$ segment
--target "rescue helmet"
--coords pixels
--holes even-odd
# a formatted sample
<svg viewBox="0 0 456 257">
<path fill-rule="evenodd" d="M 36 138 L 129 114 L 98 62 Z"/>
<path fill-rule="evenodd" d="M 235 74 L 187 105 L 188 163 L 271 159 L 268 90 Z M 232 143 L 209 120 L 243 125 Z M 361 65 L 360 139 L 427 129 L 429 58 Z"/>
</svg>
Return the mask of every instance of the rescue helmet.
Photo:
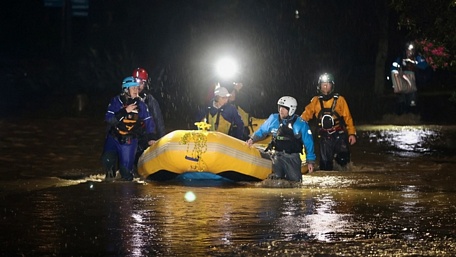
<svg viewBox="0 0 456 257">
<path fill-rule="evenodd" d="M 282 106 L 288 109 L 289 113 L 289 116 L 291 116 L 295 113 L 297 106 L 297 101 L 294 97 L 288 96 L 284 96 L 280 98 L 277 103 L 279 107 Z"/>
<path fill-rule="evenodd" d="M 144 89 L 149 90 L 149 82 L 150 82 L 148 74 L 146 70 L 142 68 L 136 68 L 133 72 L 132 76 L 139 82 L 141 83 L 142 82 L 144 86 L 144 88 L 140 89 L 140 90 Z"/>
<path fill-rule="evenodd" d="M 407 57 L 411 57 L 415 55 L 415 46 L 414 42 L 407 42 L 405 46 L 405 52 Z"/>
<path fill-rule="evenodd" d="M 222 87 L 216 86 L 216 89 L 214 91 L 214 96 L 227 97 L 229 97 L 231 95 L 228 90 L 224 87 Z"/>
<path fill-rule="evenodd" d="M 415 47 L 414 42 L 407 42 L 405 46 L 406 48 L 406 50 L 414 51 L 415 49 Z"/>
<path fill-rule="evenodd" d="M 318 78 L 317 90 L 320 94 L 321 92 L 321 83 L 331 83 L 332 85 L 331 91 L 328 93 L 332 93 L 334 90 L 335 84 L 334 80 L 334 76 L 332 74 L 328 73 L 323 73 L 325 74 L 320 75 L 319 80 Z"/>
<path fill-rule="evenodd" d="M 124 90 L 129 88 L 130 87 L 139 86 L 139 82 L 137 82 L 137 80 L 132 76 L 128 76 L 130 77 L 127 77 L 123 80 L 122 85 L 122 89 L 124 89 Z"/>
<path fill-rule="evenodd" d="M 135 78 L 140 79 L 142 81 L 148 82 L 147 81 L 149 77 L 147 71 L 145 69 L 138 67 L 140 68 L 136 68 L 133 72 L 132 76 Z"/>
</svg>

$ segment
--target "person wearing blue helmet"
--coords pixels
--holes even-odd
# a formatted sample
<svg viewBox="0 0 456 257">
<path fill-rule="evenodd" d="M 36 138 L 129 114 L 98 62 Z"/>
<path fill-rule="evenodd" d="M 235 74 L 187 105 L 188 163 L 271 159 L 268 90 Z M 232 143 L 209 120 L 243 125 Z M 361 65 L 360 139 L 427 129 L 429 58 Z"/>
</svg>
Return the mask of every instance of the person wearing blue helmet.
<svg viewBox="0 0 456 257">
<path fill-rule="evenodd" d="M 107 124 L 107 133 L 103 150 L 102 159 L 102 163 L 106 173 L 106 181 L 113 180 L 116 176 L 116 167 L 117 161 L 119 170 L 121 176 L 121 180 L 129 181 L 133 180 L 133 171 L 138 142 L 138 137 L 144 129 L 149 142 L 156 140 L 156 136 L 153 132 L 155 129 L 155 125 L 149 113 L 146 105 L 139 97 L 139 82 L 132 76 L 125 78 L 122 83 L 122 93 L 112 98 L 105 115 L 105 120 Z"/>
</svg>

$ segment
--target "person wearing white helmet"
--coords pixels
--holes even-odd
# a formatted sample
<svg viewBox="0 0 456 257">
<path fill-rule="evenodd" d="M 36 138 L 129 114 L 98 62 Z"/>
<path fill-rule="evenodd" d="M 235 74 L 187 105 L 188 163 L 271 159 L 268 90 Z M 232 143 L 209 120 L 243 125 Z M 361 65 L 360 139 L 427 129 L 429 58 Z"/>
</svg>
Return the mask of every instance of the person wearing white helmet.
<svg viewBox="0 0 456 257">
<path fill-rule="evenodd" d="M 244 125 L 242 137 L 240 139 L 246 141 L 249 137 L 250 131 L 249 127 L 253 128 L 251 123 L 250 116 L 252 101 L 252 97 L 247 93 L 245 89 L 241 91 L 244 87 L 244 84 L 241 82 L 232 82 L 222 81 L 224 82 L 219 82 L 209 87 L 209 92 L 206 98 L 206 101 L 212 101 L 215 96 L 214 93 L 217 88 L 223 87 L 227 89 L 230 95 L 228 99 L 228 103 L 234 106 L 237 110 L 241 118 Z"/>
<path fill-rule="evenodd" d="M 133 76 L 124 78 L 122 85 L 122 93 L 111 100 L 105 115 L 105 120 L 108 125 L 106 138 L 101 159 L 104 168 L 106 172 L 106 181 L 113 180 L 116 176 L 116 166 L 118 161 L 120 175 L 122 180 L 130 181 L 133 180 L 133 172 L 136 150 L 137 152 L 138 137 L 143 131 L 143 125 L 149 141 L 153 142 L 156 138 L 154 133 L 155 125 L 149 113 L 146 105 L 139 97 L 139 84 Z"/>
<path fill-rule="evenodd" d="M 320 145 L 320 170 L 334 170 L 333 159 L 339 165 L 341 170 L 346 170 L 348 162 L 350 164 L 350 156 L 349 145 L 356 144 L 356 131 L 352 117 L 347 103 L 344 97 L 334 92 L 335 84 L 333 74 L 325 73 L 319 77 L 317 88 L 319 95 L 313 97 L 300 117 L 306 121 L 316 118 L 318 122 L 319 137 Z"/>
<path fill-rule="evenodd" d="M 313 172 L 316 156 L 314 152 L 314 145 L 312 133 L 307 122 L 303 120 L 296 113 L 297 103 L 296 99 L 290 96 L 283 96 L 278 101 L 278 113 L 271 114 L 265 122 L 252 134 L 251 138 L 247 140 L 247 144 L 251 146 L 256 142 L 265 138 L 269 135 L 272 135 L 272 140 L 267 149 L 271 154 L 273 164 L 272 166 L 273 178 L 290 180 L 291 181 L 302 181 L 301 164 L 301 159 L 300 154 L 305 150 L 307 164 L 309 173 Z"/>
</svg>

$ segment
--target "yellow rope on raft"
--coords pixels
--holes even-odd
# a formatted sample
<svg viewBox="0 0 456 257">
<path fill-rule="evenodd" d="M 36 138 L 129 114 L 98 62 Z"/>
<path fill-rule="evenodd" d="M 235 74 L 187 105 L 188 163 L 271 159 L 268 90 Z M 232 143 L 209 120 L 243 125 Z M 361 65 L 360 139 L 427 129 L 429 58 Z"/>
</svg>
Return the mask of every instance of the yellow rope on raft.
<svg viewBox="0 0 456 257">
<path fill-rule="evenodd" d="M 201 122 L 198 122 L 194 123 L 198 128 L 198 130 L 201 130 L 206 131 L 212 126 L 204 121 Z"/>
<path fill-rule="evenodd" d="M 196 164 L 190 166 L 190 169 L 198 171 L 205 171 L 207 168 L 207 166 L 202 157 L 202 156 L 207 150 L 207 130 L 211 126 L 205 122 L 198 122 L 194 124 L 200 129 L 197 131 L 191 131 L 184 134 L 181 138 L 179 144 L 187 144 L 187 152 L 186 159 L 196 162 Z M 194 146 L 190 156 L 189 155 L 189 147 L 191 142 L 194 142 Z"/>
</svg>

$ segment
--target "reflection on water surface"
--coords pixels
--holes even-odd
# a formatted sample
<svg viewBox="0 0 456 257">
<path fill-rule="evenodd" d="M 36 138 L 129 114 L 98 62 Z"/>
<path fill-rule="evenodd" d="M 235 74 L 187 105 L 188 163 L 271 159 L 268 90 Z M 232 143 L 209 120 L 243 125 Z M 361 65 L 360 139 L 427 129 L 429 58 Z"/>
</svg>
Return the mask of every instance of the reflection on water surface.
<svg viewBox="0 0 456 257">
<path fill-rule="evenodd" d="M 99 152 L 102 142 L 98 134 L 76 130 L 70 131 L 78 140 L 68 141 L 68 134 L 64 132 L 51 139 L 59 146 L 43 147 L 42 141 L 50 140 L 46 127 L 50 124 L 37 124 L 24 126 L 12 125 L 10 136 L 2 139 L 1 159 L 4 163 L 1 172 L 3 176 L 1 194 L 1 256 L 23 255 L 28 256 L 52 255 L 93 256 L 300 256 L 330 255 L 339 256 L 451 256 L 455 253 L 456 209 L 455 178 L 456 158 L 454 154 L 455 128 L 446 126 L 359 126 L 358 143 L 352 147 L 353 162 L 349 172 L 318 172 L 304 175 L 302 188 L 263 188 L 257 183 L 238 184 L 219 182 L 210 183 L 181 181 L 165 183 L 137 181 L 133 183 L 101 183 L 103 175 L 99 168 Z M 27 141 L 27 137 L 33 137 L 28 147 L 17 142 Z M 184 197 L 190 191 L 195 197 L 192 201 Z M 104 128 L 94 126 L 93 131 Z M 26 162 L 19 156 L 26 156 Z"/>
</svg>

